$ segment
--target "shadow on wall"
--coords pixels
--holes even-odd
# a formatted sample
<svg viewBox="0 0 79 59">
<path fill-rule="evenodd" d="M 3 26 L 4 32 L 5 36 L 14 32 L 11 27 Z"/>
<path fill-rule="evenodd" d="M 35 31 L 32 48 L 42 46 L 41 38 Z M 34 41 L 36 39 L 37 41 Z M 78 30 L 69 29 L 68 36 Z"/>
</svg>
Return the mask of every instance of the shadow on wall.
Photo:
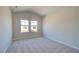
<svg viewBox="0 0 79 59">
<path fill-rule="evenodd" d="M 7 48 L 11 45 L 12 39 L 12 22 L 11 24 L 12 21 L 12 17 L 11 19 L 12 15 L 11 17 L 11 12 L 9 8 L 7 7 L 0 7 L 0 52 L 6 52 Z"/>
<path fill-rule="evenodd" d="M 78 20 L 79 22 L 79 15 L 78 17 L 79 13 L 79 7 L 68 7 L 64 8 L 66 7 L 62 8 L 63 9 L 59 10 L 55 13 L 51 13 L 44 18 L 43 26 L 44 28 L 43 27 L 44 35 L 44 36 L 52 40 L 53 40 L 64 43 L 65 44 L 69 46 L 73 47 L 77 49 L 79 49 L 79 39 L 78 41 L 79 37 L 77 33 L 79 32 L 78 28 L 79 30 L 79 25 L 78 27 L 79 23 Z"/>
</svg>

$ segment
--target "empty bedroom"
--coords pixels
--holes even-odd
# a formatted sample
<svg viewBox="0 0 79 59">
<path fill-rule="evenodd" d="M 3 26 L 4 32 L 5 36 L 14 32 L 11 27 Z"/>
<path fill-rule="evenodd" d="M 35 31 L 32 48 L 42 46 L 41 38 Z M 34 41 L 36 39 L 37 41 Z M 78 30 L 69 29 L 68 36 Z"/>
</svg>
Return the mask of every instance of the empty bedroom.
<svg viewBox="0 0 79 59">
<path fill-rule="evenodd" d="M 79 53 L 79 7 L 77 6 L 0 6 L 0 53 Z"/>
</svg>

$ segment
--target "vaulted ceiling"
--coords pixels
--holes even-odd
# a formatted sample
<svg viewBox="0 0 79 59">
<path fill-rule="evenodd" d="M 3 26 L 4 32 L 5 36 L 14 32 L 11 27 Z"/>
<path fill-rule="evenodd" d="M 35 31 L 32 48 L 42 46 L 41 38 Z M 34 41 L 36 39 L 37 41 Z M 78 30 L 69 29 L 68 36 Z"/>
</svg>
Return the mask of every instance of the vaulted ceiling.
<svg viewBox="0 0 79 59">
<path fill-rule="evenodd" d="M 60 9 L 62 7 L 52 6 L 13 6 L 11 7 L 10 7 L 13 12 L 28 11 L 33 12 L 38 14 L 42 16 L 47 15 L 49 13 L 54 12 Z"/>
</svg>

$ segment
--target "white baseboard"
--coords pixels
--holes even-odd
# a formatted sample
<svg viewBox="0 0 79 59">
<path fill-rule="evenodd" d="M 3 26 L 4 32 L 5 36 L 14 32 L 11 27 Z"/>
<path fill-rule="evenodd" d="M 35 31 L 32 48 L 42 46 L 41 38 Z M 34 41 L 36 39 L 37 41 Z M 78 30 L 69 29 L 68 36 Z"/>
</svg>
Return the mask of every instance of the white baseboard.
<svg viewBox="0 0 79 59">
<path fill-rule="evenodd" d="M 60 41 L 55 39 L 56 40 L 52 39 L 46 37 L 47 39 L 52 40 L 65 45 L 77 50 L 79 50 L 79 48 L 71 45 L 65 42 Z"/>
<path fill-rule="evenodd" d="M 12 40 L 11 42 L 6 49 L 4 53 L 6 53 L 9 48 L 12 44 Z"/>
</svg>

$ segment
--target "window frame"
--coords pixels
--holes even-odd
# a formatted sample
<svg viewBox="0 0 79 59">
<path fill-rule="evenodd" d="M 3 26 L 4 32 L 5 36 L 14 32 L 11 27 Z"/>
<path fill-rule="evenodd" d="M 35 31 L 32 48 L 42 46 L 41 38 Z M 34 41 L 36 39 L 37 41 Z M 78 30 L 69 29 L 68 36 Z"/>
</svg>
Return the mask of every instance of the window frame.
<svg viewBox="0 0 79 59">
<path fill-rule="evenodd" d="M 38 32 L 38 21 L 36 20 L 31 20 L 30 23 L 31 23 L 30 26 L 31 24 L 30 30 L 31 28 L 31 32 L 35 32 L 33 33 Z M 36 30 L 37 31 L 32 31 L 31 27 L 33 27 L 31 26 L 36 26 Z M 32 22 L 32 21 L 36 21 L 36 25 L 35 24 L 33 25 Z"/>
<path fill-rule="evenodd" d="M 29 33 L 30 32 L 29 29 L 29 20 L 26 21 L 28 21 L 28 25 L 21 25 L 21 20 L 20 21 L 20 33 Z M 28 26 L 28 32 L 21 32 L 21 26 Z M 26 20 L 27 19 L 22 19 L 22 20 Z"/>
<path fill-rule="evenodd" d="M 37 33 L 38 31 L 38 21 L 33 19 L 22 19 L 23 20 L 28 20 L 28 25 L 21 25 L 21 20 L 20 21 L 20 33 L 30 33 L 31 32 L 32 33 Z M 21 32 L 21 26 L 28 26 L 28 32 Z M 37 27 L 37 31 L 35 32 L 34 31 L 32 32 L 31 26 L 36 26 Z M 36 21 L 37 23 L 37 25 L 31 25 L 31 21 Z"/>
</svg>

